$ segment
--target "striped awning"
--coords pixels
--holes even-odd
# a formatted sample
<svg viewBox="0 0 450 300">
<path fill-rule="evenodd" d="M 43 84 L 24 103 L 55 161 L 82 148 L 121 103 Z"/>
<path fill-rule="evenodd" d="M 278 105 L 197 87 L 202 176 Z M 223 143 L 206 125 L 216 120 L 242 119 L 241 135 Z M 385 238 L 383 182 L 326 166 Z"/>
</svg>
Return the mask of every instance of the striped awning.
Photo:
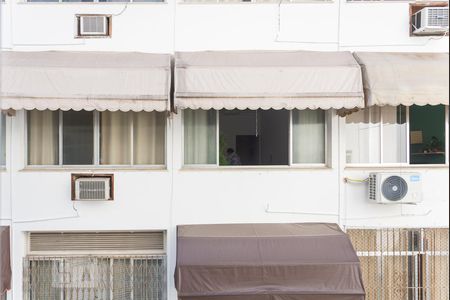
<svg viewBox="0 0 450 300">
<path fill-rule="evenodd" d="M 95 52 L 60 52 L 56 51 L 40 52 L 16 52 L 6 51 L 1 53 L 1 98 L 0 109 L 72 110 L 127 111 L 164 111 L 170 108 L 169 98 L 171 79 L 171 55 L 162 54 Z"/>
</svg>

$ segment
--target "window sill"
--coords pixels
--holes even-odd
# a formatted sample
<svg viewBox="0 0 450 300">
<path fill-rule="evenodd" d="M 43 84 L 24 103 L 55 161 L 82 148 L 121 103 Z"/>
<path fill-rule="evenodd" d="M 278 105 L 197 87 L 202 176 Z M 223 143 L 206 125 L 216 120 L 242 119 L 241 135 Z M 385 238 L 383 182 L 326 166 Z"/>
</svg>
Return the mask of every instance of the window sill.
<svg viewBox="0 0 450 300">
<path fill-rule="evenodd" d="M 23 5 L 84 5 L 82 6 L 91 5 L 98 5 L 102 6 L 107 5 L 145 5 L 149 4 L 154 5 L 163 5 L 168 4 L 166 0 L 165 2 L 19 2 L 16 4 Z"/>
<path fill-rule="evenodd" d="M 184 171 L 201 171 L 228 172 L 239 171 L 237 172 L 246 171 L 251 171 L 255 172 L 266 171 L 317 171 L 332 170 L 332 168 L 326 165 L 321 164 L 319 165 L 312 165 L 298 166 L 300 165 L 292 166 L 214 166 L 202 165 L 194 166 L 196 165 L 188 166 L 184 166 L 179 170 Z"/>
<path fill-rule="evenodd" d="M 177 5 L 278 5 L 280 1 L 275 0 L 271 1 L 263 2 L 222 2 L 219 1 L 215 2 L 207 2 L 199 0 L 197 1 L 181 1 L 177 2 Z M 333 0 L 301 0 L 285 1 L 286 0 L 282 1 L 283 6 L 284 5 L 294 4 L 333 4 L 336 2 Z"/>
<path fill-rule="evenodd" d="M 156 171 L 158 172 L 163 171 L 167 171 L 167 166 L 28 166 L 19 171 L 24 172 L 64 172 L 83 171 L 87 172 L 102 171 L 126 171 L 130 172 L 149 171 Z"/>
<path fill-rule="evenodd" d="M 425 165 L 421 164 L 415 165 L 402 165 L 404 164 L 396 165 L 377 165 L 363 164 L 359 165 L 353 164 L 355 165 L 348 165 L 344 168 L 347 170 L 354 170 L 369 169 L 367 170 L 373 169 L 378 170 L 382 169 L 397 170 L 401 169 L 402 170 L 411 170 L 418 169 L 422 170 L 427 169 L 448 169 L 449 165 L 448 164 L 432 165 Z"/>
</svg>

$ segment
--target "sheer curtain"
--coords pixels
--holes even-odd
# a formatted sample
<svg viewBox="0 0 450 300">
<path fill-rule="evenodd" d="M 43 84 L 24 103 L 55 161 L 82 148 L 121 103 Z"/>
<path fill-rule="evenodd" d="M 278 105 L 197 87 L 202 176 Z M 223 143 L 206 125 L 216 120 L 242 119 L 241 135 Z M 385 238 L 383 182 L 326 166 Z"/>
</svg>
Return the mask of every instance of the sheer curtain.
<svg viewBox="0 0 450 300">
<path fill-rule="evenodd" d="M 292 141 L 293 145 L 293 155 L 292 159 L 294 164 L 311 163 L 325 163 L 325 116 L 324 111 L 320 110 L 292 110 L 293 118 L 293 137 Z"/>
<path fill-rule="evenodd" d="M 59 165 L 59 111 L 40 111 L 34 110 L 28 112 L 28 165 Z"/>
<path fill-rule="evenodd" d="M 132 114 L 124 112 L 108 112 L 101 112 L 100 137 L 101 141 L 100 142 L 101 151 L 100 156 L 100 163 L 110 165 L 120 165 L 131 164 L 131 122 Z"/>
<path fill-rule="evenodd" d="M 138 112 L 134 114 L 134 122 L 133 120 L 134 132 L 133 138 L 134 142 L 134 164 L 143 165 L 163 165 L 165 162 L 165 124 L 166 118 L 164 113 L 160 112 Z"/>
<path fill-rule="evenodd" d="M 6 120 L 5 116 L 1 113 L 0 114 L 0 166 L 4 166 L 6 163 Z"/>
<path fill-rule="evenodd" d="M 216 110 L 188 110 L 190 109 L 184 111 L 184 163 L 188 165 L 191 164 L 216 164 Z"/>
<path fill-rule="evenodd" d="M 406 107 L 402 106 L 395 107 L 391 106 L 385 106 L 381 108 L 383 137 L 383 163 L 407 163 L 407 134 L 406 111 Z"/>
<path fill-rule="evenodd" d="M 370 107 L 351 114 L 346 117 L 346 159 L 347 163 L 381 163 L 381 143 L 380 139 L 381 133 L 381 112 L 379 107 Z"/>
</svg>

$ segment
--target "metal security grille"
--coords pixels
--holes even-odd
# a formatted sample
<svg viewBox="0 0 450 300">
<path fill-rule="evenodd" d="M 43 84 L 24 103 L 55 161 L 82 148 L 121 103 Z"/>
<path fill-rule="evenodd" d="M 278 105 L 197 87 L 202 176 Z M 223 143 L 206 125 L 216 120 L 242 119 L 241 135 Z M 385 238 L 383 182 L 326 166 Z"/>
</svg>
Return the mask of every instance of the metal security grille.
<svg viewBox="0 0 450 300">
<path fill-rule="evenodd" d="M 167 299 L 166 286 L 166 256 L 106 257 L 101 256 L 77 257 L 29 257 L 24 258 L 24 300 L 163 300 Z"/>
<path fill-rule="evenodd" d="M 449 232 L 447 228 L 396 229 L 352 229 L 346 229 L 360 258 L 364 282 L 367 294 L 367 300 L 449 300 Z"/>
</svg>

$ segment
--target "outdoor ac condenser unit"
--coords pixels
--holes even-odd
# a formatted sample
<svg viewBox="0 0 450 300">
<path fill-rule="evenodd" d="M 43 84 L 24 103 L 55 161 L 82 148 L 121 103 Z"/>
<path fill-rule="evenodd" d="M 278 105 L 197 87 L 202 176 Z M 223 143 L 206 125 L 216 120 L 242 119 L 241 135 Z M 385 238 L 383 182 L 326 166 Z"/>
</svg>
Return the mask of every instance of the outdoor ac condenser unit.
<svg viewBox="0 0 450 300">
<path fill-rule="evenodd" d="M 413 34 L 416 35 L 433 35 L 444 34 L 448 32 L 449 26 L 449 11 L 448 7 L 427 7 L 414 14 L 412 18 Z"/>
<path fill-rule="evenodd" d="M 101 201 L 112 200 L 111 193 L 111 178 L 105 177 L 82 177 L 75 180 L 75 196 L 73 200 L 79 201 L 83 200 L 88 201 Z"/>
<path fill-rule="evenodd" d="M 422 188 L 421 175 L 418 173 L 403 173 L 399 174 L 393 173 L 371 173 L 369 177 L 369 200 L 376 203 L 385 204 L 415 204 L 422 201 Z"/>
</svg>

